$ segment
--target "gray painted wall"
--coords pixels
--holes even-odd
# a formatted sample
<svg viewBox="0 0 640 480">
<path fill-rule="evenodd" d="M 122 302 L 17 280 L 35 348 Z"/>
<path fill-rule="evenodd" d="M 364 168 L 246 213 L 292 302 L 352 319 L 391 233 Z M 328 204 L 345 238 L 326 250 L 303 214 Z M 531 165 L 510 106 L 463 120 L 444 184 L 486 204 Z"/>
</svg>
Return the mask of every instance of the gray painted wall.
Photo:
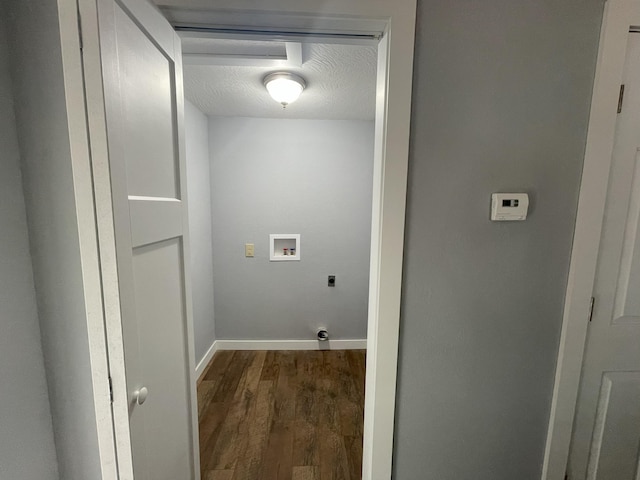
<svg viewBox="0 0 640 480">
<path fill-rule="evenodd" d="M 87 329 L 68 128 L 65 102 L 57 6 L 56 2 L 42 2 L 6 0 L 6 15 L 16 107 L 17 128 L 22 161 L 23 180 L 38 310 L 60 478 L 67 480 L 83 480 L 100 478 L 96 424 L 89 358 Z M 30 447 L 30 455 L 35 456 L 39 453 Z"/>
<path fill-rule="evenodd" d="M 205 355 L 215 339 L 214 317 L 212 249 L 210 167 L 208 118 L 190 102 L 185 101 L 185 135 L 187 170 L 189 227 L 190 233 L 192 290 L 195 345 L 195 361 L 197 365 Z"/>
<path fill-rule="evenodd" d="M 418 14 L 401 331 L 394 467 L 394 479 L 481 480 L 539 480 L 541 470 L 571 248 L 603 2 L 599 0 L 544 1 L 480 0 L 425 0 L 418 3 Z M 529 220 L 522 223 L 491 223 L 488 218 L 491 192 L 524 191 L 533 197 Z"/>
<path fill-rule="evenodd" d="M 288 120 L 248 118 L 210 118 L 210 136 L 215 302 L 216 334 L 219 339 L 314 339 L 317 326 L 327 326 L 333 339 L 366 338 L 373 156 L 373 123 L 363 121 Z M 269 262 L 269 233 L 301 233 L 301 260 L 297 262 Z M 244 243 L 255 243 L 255 258 L 244 258 Z M 329 274 L 337 275 L 336 288 L 326 287 Z"/>
<path fill-rule="evenodd" d="M 8 54 L 3 17 L 0 21 L 0 146 L 0 231 L 0 331 L 0 479 L 32 479 L 51 480 L 58 479 L 57 464 L 38 319 L 31 261 L 29 251 L 26 215 L 19 162 L 20 158 L 15 122 L 13 98 L 9 71 Z"/>
</svg>

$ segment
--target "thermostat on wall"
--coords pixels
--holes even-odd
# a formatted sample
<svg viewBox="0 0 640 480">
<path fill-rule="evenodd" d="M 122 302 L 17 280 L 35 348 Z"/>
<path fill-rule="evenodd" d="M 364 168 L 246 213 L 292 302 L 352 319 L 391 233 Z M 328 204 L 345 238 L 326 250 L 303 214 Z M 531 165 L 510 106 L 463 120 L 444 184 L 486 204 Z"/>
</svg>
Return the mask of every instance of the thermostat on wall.
<svg viewBox="0 0 640 480">
<path fill-rule="evenodd" d="M 529 202 L 528 194 L 524 193 L 494 193 L 492 196 L 491 219 L 493 221 L 521 221 L 526 219 L 528 210 Z"/>
</svg>

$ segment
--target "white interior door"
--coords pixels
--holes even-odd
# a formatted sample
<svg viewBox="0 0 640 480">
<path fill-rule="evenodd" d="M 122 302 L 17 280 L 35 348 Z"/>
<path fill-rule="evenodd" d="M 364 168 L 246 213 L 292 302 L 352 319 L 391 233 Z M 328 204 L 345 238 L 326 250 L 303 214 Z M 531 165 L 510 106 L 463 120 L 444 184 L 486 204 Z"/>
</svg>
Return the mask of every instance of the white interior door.
<svg viewBox="0 0 640 480">
<path fill-rule="evenodd" d="M 585 353 L 579 398 L 576 413 L 569 461 L 568 476 L 570 480 L 640 480 L 639 458 L 640 450 L 640 189 L 640 33 L 629 33 L 624 76 L 624 101 L 616 124 L 616 134 L 594 290 L 595 303 Z"/>
<path fill-rule="evenodd" d="M 198 478 L 194 429 L 194 390 L 188 322 L 191 314 L 188 269 L 187 213 L 183 137 L 183 116 L 180 42 L 172 28 L 157 10 L 144 0 L 98 0 L 98 14 L 115 236 L 127 389 L 129 397 L 129 418 L 135 480 L 180 480 Z"/>
</svg>

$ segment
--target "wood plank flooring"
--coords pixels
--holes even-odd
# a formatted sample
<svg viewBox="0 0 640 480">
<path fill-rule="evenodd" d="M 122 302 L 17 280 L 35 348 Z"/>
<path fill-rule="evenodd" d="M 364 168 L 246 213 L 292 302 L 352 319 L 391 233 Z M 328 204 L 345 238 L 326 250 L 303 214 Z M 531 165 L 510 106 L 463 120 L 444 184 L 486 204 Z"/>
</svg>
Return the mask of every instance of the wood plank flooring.
<svg viewBox="0 0 640 480">
<path fill-rule="evenodd" d="M 361 480 L 362 441 L 365 369 L 365 350 L 328 351 L 220 351 L 216 353 L 198 386 L 198 403 L 202 480 Z"/>
</svg>

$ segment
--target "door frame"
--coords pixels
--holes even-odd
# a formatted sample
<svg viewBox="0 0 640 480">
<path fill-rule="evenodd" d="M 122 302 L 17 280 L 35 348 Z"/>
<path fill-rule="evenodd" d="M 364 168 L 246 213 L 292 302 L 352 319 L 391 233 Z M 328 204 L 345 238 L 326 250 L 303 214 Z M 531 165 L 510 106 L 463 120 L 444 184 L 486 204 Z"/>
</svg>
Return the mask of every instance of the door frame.
<svg viewBox="0 0 640 480">
<path fill-rule="evenodd" d="M 565 478 L 581 375 L 584 351 L 588 332 L 591 299 L 593 292 L 613 150 L 617 115 L 617 106 L 625 59 L 627 40 L 630 28 L 640 26 L 640 0 L 607 0 L 604 11 L 592 98 L 586 146 L 567 289 L 565 299 L 563 319 L 542 474 L 542 480 L 561 480 Z"/>
<path fill-rule="evenodd" d="M 157 0 L 161 9 L 172 23 L 216 24 L 232 28 L 251 26 L 256 28 L 294 30 L 311 34 L 326 31 L 354 34 L 360 33 L 385 32 L 378 43 L 373 190 L 366 375 L 364 425 L 363 480 L 391 479 L 395 412 L 396 387 L 407 181 L 416 5 L 415 0 L 352 0 L 348 2 L 341 0 L 261 0 L 258 12 L 253 0 L 216 0 L 214 7 L 209 0 Z"/>
<path fill-rule="evenodd" d="M 374 169 L 366 378 L 363 460 L 363 480 L 387 480 L 391 478 L 395 407 L 408 164 L 416 0 L 351 0 L 347 2 L 340 0 L 263 0 L 258 4 L 253 0 L 215 0 L 215 10 L 225 11 L 225 24 L 247 25 L 255 22 L 273 28 L 295 27 L 311 32 L 329 29 L 350 34 L 378 30 L 385 33 L 379 42 L 375 126 Z M 61 30 L 77 32 L 82 39 L 82 55 L 74 55 L 72 74 L 84 82 L 86 103 L 67 113 L 86 122 L 91 141 L 86 152 L 93 176 L 93 195 L 79 200 L 94 203 L 96 214 L 96 239 L 99 245 L 99 263 L 101 268 L 104 329 L 95 328 L 90 334 L 106 343 L 111 379 L 104 378 L 104 370 L 92 369 L 105 394 L 112 388 L 113 403 L 96 405 L 96 413 L 99 418 L 112 419 L 115 446 L 105 453 L 103 462 L 117 461 L 119 480 L 133 479 L 128 419 L 128 405 L 115 250 L 115 242 L 102 85 L 96 0 L 59 0 L 60 3 L 76 3 L 81 26 L 71 12 L 61 25 Z M 210 0 L 159 0 L 163 7 L 213 13 Z M 199 475 L 199 451 L 194 448 L 196 476 Z M 195 368 L 192 368 L 192 383 L 195 394 Z M 194 446 L 198 445 L 198 431 L 194 430 Z M 188 343 L 193 346 L 192 331 Z"/>
</svg>

